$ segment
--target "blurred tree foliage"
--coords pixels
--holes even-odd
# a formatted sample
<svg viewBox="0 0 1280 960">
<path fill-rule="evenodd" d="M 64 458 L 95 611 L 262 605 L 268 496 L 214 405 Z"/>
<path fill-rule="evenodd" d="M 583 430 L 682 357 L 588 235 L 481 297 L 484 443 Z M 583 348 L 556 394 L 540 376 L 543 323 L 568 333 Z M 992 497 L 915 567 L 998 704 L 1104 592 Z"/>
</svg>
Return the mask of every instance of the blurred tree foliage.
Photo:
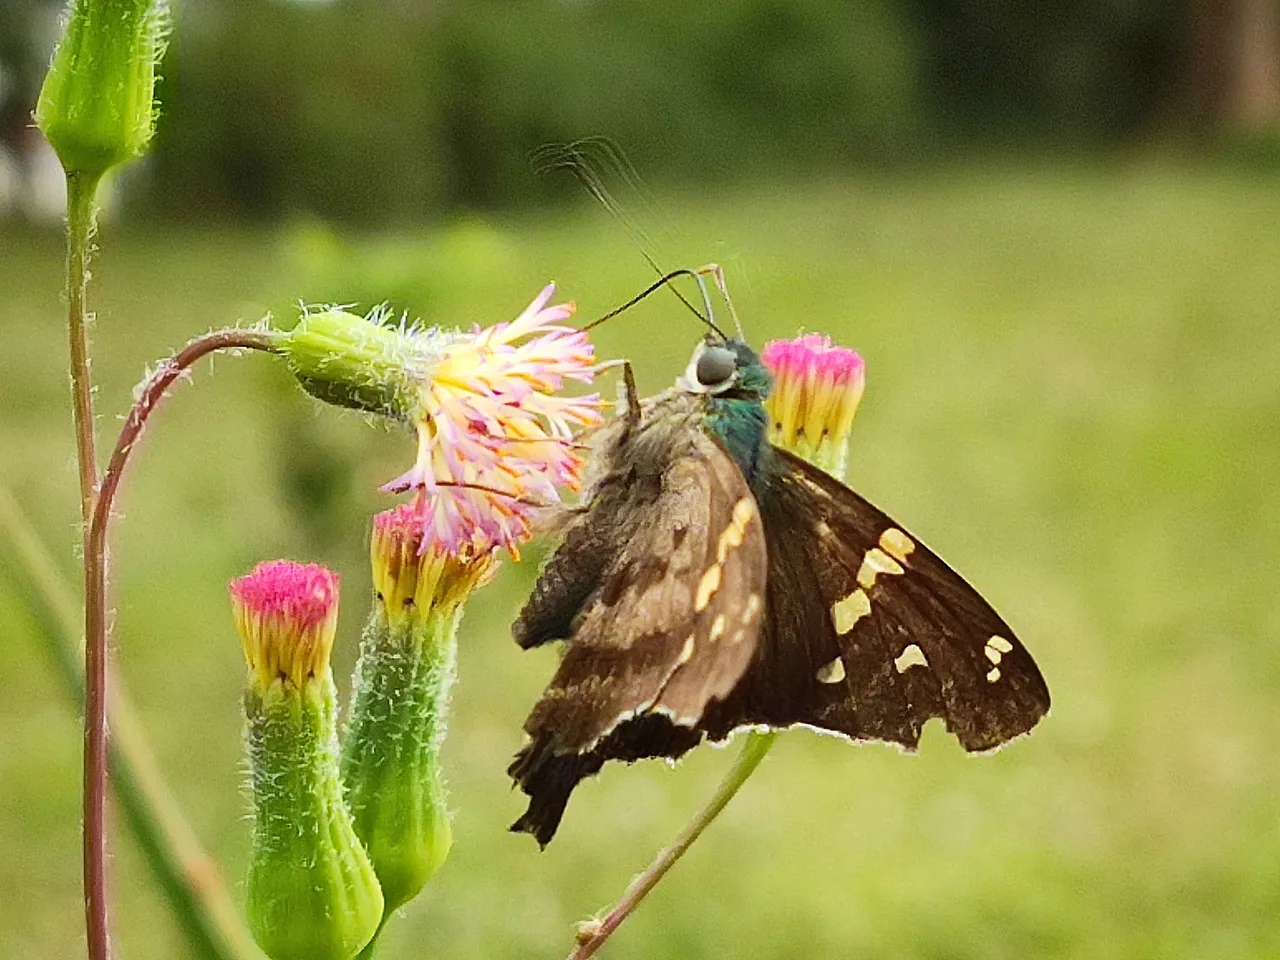
<svg viewBox="0 0 1280 960">
<path fill-rule="evenodd" d="M 900 163 L 961 142 L 1086 145 L 1118 141 L 1187 116 L 1197 22 L 1243 0 L 1074 0 L 1046 5 L 994 0 L 654 0 L 178 0 L 176 32 L 165 68 L 162 129 L 154 159 L 155 199 L 163 211 L 201 209 L 261 217 L 299 210 L 339 218 L 393 219 L 456 207 L 485 208 L 569 191 L 566 179 L 533 177 L 528 152 L 545 143 L 603 134 L 619 144 L 647 178 L 697 184 L 763 172 L 798 173 L 835 166 Z"/>
</svg>

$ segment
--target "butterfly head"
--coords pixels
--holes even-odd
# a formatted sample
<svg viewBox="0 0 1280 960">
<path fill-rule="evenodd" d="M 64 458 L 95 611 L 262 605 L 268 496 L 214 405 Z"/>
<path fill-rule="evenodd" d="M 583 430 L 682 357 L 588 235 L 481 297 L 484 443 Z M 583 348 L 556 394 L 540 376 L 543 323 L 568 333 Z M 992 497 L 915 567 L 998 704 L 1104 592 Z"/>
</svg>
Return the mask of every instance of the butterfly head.
<svg viewBox="0 0 1280 960">
<path fill-rule="evenodd" d="M 705 402 L 706 425 L 733 457 L 751 484 L 761 477 L 767 448 L 766 438 L 767 424 L 764 402 L 771 388 L 771 377 L 755 352 L 742 340 L 708 336 L 696 348 L 685 371 L 677 381 L 677 388 Z"/>
<path fill-rule="evenodd" d="M 678 386 L 688 392 L 706 395 L 711 398 L 762 403 L 768 395 L 771 385 L 771 378 L 754 350 L 743 341 L 732 338 L 722 340 L 709 335 L 696 347 L 683 375 L 678 380 Z"/>
</svg>

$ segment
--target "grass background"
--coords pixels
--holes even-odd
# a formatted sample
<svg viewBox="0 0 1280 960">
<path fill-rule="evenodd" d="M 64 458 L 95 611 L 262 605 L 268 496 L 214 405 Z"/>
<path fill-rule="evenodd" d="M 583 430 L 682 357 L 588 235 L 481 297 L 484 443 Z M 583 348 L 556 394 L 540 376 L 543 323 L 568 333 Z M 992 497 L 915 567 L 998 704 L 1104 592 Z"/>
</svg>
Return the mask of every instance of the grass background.
<svg viewBox="0 0 1280 960">
<path fill-rule="evenodd" d="M 722 260 L 749 333 L 757 343 L 804 328 L 830 332 L 867 356 L 870 385 L 852 437 L 851 481 L 978 585 L 1037 655 L 1054 695 L 1053 713 L 1031 737 L 990 758 L 970 759 L 939 729 L 929 730 L 918 758 L 797 733 L 785 737 L 743 793 L 607 949 L 623 958 L 1257 958 L 1280 956 L 1280 609 L 1280 190 L 1273 181 L 1236 173 L 1138 163 L 1129 166 L 973 168 L 907 180 L 827 182 L 664 199 L 657 242 L 671 264 Z M 224 583 L 267 556 L 322 560 L 339 569 L 346 585 L 336 669 L 344 688 L 367 598 L 366 524 L 389 501 L 374 491 L 413 455 L 410 437 L 310 402 L 271 359 L 253 357 L 209 363 L 162 408 L 125 484 L 114 539 L 117 662 L 176 791 L 240 897 L 249 840 L 240 770 L 240 659 Z M 432 323 L 468 324 L 512 317 L 549 277 L 591 317 L 631 295 L 651 278 L 620 230 L 596 209 L 541 218 L 461 222 L 413 235 L 343 236 L 314 221 L 251 231 L 106 228 L 95 270 L 95 370 L 105 446 L 145 365 L 201 330 L 307 301 L 389 302 Z M 732 758 L 725 750 L 701 749 L 674 771 L 656 763 L 614 768 L 579 790 L 549 851 L 504 831 L 523 806 L 504 775 L 524 714 L 553 668 L 554 652 L 519 653 L 505 632 L 536 566 L 508 567 L 467 616 L 447 762 L 456 814 L 454 851 L 446 868 L 385 935 L 385 957 L 518 958 L 567 954 L 572 923 L 606 906 L 711 791 Z M 23 597 L 0 567 L 0 957 L 65 958 L 79 952 L 79 725 Z M 75 487 L 60 288 L 60 237 L 0 231 L 0 472 L 74 577 Z M 598 331 L 601 354 L 632 358 L 646 393 L 668 384 L 701 332 L 670 298 L 656 297 Z M 178 959 L 189 955 L 131 841 L 121 828 L 114 835 L 115 924 L 121 957 Z"/>
</svg>

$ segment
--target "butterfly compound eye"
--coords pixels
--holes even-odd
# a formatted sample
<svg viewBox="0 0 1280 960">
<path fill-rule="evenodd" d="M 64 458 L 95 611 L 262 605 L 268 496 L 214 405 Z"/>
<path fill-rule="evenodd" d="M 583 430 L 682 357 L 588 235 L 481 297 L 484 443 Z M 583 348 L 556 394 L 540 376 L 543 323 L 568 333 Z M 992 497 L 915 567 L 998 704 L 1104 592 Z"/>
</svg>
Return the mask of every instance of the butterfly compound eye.
<svg viewBox="0 0 1280 960">
<path fill-rule="evenodd" d="M 733 352 L 723 347 L 707 346 L 698 358 L 695 371 L 698 382 L 704 386 L 714 386 L 723 383 L 732 377 L 736 369 L 736 358 Z"/>
</svg>

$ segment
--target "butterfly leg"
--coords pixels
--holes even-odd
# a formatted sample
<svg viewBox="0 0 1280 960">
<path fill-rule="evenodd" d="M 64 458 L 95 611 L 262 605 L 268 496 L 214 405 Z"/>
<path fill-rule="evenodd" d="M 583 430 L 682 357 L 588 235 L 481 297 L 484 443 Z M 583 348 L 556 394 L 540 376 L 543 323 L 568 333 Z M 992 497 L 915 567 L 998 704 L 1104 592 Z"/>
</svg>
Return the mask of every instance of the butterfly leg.
<svg viewBox="0 0 1280 960">
<path fill-rule="evenodd" d="M 627 413 L 627 422 L 630 427 L 636 427 L 640 424 L 641 416 L 641 409 L 636 382 L 633 370 L 629 362 L 623 362 L 623 379 L 619 387 L 619 407 L 625 406 Z"/>
<path fill-rule="evenodd" d="M 724 271 L 721 265 L 717 263 L 711 263 L 699 268 L 694 272 L 700 275 L 707 275 L 712 277 L 726 305 L 733 320 L 738 338 L 745 342 L 746 338 L 741 323 L 728 291 Z"/>
</svg>

